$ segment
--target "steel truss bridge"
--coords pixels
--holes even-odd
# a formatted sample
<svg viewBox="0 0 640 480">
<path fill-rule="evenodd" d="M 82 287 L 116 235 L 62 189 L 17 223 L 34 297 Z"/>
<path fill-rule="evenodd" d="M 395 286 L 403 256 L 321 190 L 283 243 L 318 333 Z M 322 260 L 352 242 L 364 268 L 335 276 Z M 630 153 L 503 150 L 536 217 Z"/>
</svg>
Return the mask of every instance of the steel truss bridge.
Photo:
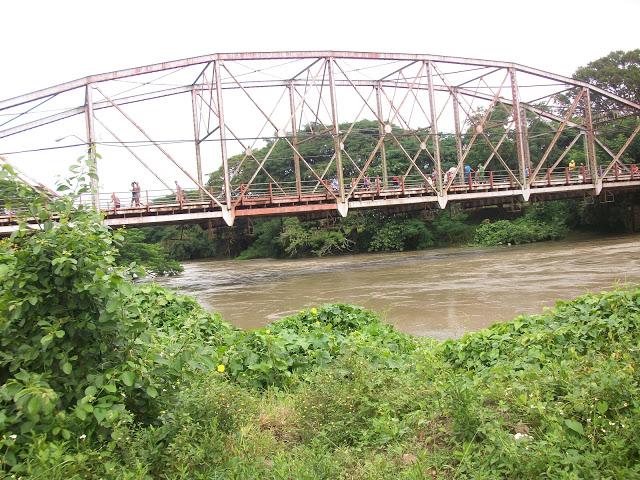
<svg viewBox="0 0 640 480">
<path fill-rule="evenodd" d="M 101 192 L 97 180 L 91 180 L 91 194 L 78 199 L 103 210 L 106 223 L 113 226 L 219 222 L 232 225 L 237 217 L 303 214 L 336 210 L 344 217 L 350 209 L 389 207 L 445 207 L 448 202 L 483 204 L 519 199 L 526 201 L 573 196 L 593 196 L 640 188 L 640 172 L 628 152 L 637 148 L 640 129 L 640 105 L 591 84 L 514 63 L 431 55 L 324 51 L 214 54 L 94 75 L 0 101 L 0 152 L 9 163 L 20 160 L 21 168 L 35 178 L 39 171 L 28 162 L 75 147 L 87 154 L 89 167 L 99 174 L 100 181 L 110 176 L 121 182 Z M 47 128 L 78 140 L 74 145 L 50 145 L 39 148 Z M 143 171 L 147 176 L 138 201 L 132 201 L 128 183 Z M 15 212 L 6 209 L 0 217 L 0 231 L 15 229 Z M 575 167 L 567 167 L 569 157 L 581 160 Z M 464 172 L 469 163 L 476 173 Z M 207 181 L 203 171 L 213 172 Z"/>
</svg>

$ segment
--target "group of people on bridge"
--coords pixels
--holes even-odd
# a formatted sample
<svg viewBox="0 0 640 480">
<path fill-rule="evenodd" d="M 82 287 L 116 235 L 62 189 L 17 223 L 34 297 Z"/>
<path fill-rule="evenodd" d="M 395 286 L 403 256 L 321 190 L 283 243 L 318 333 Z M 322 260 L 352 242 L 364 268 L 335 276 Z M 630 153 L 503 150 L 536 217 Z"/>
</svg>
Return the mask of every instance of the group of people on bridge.
<svg viewBox="0 0 640 480">
<path fill-rule="evenodd" d="M 133 181 L 131 184 L 131 200 L 130 207 L 141 207 L 141 187 L 137 181 Z M 183 189 L 176 180 L 175 183 L 175 199 L 177 203 L 181 204 L 185 203 L 186 199 L 185 193 Z M 117 210 L 121 208 L 121 201 L 115 192 L 112 192 L 110 202 L 113 206 L 114 210 Z"/>
</svg>

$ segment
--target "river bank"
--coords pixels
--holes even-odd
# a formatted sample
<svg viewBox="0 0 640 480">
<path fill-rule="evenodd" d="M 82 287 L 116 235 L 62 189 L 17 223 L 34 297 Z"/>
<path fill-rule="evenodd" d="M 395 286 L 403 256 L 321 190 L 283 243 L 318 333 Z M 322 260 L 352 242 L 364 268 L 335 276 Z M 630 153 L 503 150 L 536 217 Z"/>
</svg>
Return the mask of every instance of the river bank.
<svg viewBox="0 0 640 480">
<path fill-rule="evenodd" d="M 438 338 L 456 338 L 468 331 L 473 331 L 511 318 L 520 313 L 533 313 L 553 304 L 559 298 L 570 298 L 586 292 L 597 291 L 619 284 L 640 282 L 640 235 L 614 236 L 572 236 L 565 240 L 506 247 L 451 247 L 399 253 L 365 254 L 290 260 L 261 259 L 240 261 L 228 260 L 185 261 L 182 275 L 155 279 L 160 284 L 193 295 L 210 311 L 220 312 L 226 320 L 242 328 L 256 328 L 312 305 L 339 302 L 363 305 L 376 311 L 403 332 Z"/>
<path fill-rule="evenodd" d="M 400 478 L 637 478 L 640 474 L 640 358 L 637 347 L 640 317 L 640 289 L 632 288 L 582 296 L 538 315 L 520 316 L 487 329 L 442 342 L 400 332 L 371 311 L 347 304 L 315 305 L 264 327 L 247 330 L 232 327 L 217 314 L 208 313 L 195 300 L 152 284 L 132 284 L 129 271 L 115 265 L 114 236 L 92 209 L 86 209 L 55 227 L 20 234 L 0 243 L 0 317 L 3 322 L 0 401 L 2 472 L 11 477 L 61 479 L 322 478 L 381 480 Z M 637 258 L 635 238 L 611 240 L 608 244 L 579 242 L 554 251 L 515 249 L 430 251 L 430 257 L 374 257 L 370 262 L 382 270 L 375 278 L 364 260 L 349 269 L 325 264 L 328 285 L 338 271 L 391 285 L 395 268 L 415 268 L 415 275 L 401 275 L 412 280 L 426 276 L 425 260 L 437 272 L 452 270 L 464 258 L 496 270 L 472 283 L 489 283 L 513 259 L 548 260 L 537 272 L 545 284 L 550 278 L 542 272 L 566 261 L 567 251 L 580 261 L 578 275 L 606 268 L 620 268 Z M 237 285 L 238 276 L 231 274 L 228 284 Z"/>
</svg>

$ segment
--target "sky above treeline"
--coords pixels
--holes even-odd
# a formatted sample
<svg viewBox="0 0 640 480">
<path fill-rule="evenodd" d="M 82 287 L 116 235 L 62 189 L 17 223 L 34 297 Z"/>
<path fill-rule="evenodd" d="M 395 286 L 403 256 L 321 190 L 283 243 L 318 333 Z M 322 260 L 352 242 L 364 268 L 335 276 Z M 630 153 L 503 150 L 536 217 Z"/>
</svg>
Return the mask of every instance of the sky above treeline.
<svg viewBox="0 0 640 480">
<path fill-rule="evenodd" d="M 640 0 L 550 0 L 520 1 L 512 0 L 382 1 L 372 0 L 364 1 L 326 0 L 322 2 L 284 0 L 205 1 L 184 0 L 177 2 L 116 0 L 89 2 L 85 0 L 29 0 L 0 3 L 2 26 L 0 30 L 0 100 L 87 75 L 164 61 L 218 52 L 291 50 L 341 50 L 422 53 L 511 61 L 565 75 L 571 75 L 576 68 L 615 50 L 628 50 L 640 47 L 640 36 L 637 28 L 640 15 Z"/>
</svg>

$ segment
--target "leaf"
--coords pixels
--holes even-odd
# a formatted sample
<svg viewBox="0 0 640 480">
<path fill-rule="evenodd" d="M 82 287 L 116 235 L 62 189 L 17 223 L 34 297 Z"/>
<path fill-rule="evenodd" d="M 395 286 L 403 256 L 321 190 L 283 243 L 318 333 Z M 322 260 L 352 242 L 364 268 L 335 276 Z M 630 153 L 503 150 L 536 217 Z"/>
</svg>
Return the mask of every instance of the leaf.
<svg viewBox="0 0 640 480">
<path fill-rule="evenodd" d="M 151 398 L 156 398 L 158 395 L 158 393 L 157 389 L 152 386 L 148 386 L 150 387 L 147 387 L 146 392 Z"/>
<path fill-rule="evenodd" d="M 67 362 L 64 362 L 62 365 L 62 370 L 65 374 L 69 375 L 72 371 L 72 367 L 71 363 Z"/>
<path fill-rule="evenodd" d="M 117 389 L 116 385 L 112 384 L 107 384 L 105 385 L 104 386 L 104 390 L 108 392 L 109 393 L 115 393 Z"/>
<path fill-rule="evenodd" d="M 607 411 L 609 407 L 607 402 L 605 401 L 600 401 L 596 403 L 596 407 L 597 411 L 601 414 L 603 414 Z"/>
<path fill-rule="evenodd" d="M 12 451 L 8 451 L 4 454 L 3 461 L 6 463 L 10 466 L 14 466 L 17 464 L 17 460 L 15 455 Z"/>
<path fill-rule="evenodd" d="M 27 410 L 30 415 L 34 415 L 38 413 L 40 411 L 42 404 L 41 398 L 39 396 L 35 395 L 29 399 L 27 406 Z"/>
<path fill-rule="evenodd" d="M 135 378 L 135 374 L 130 371 L 126 371 L 122 373 L 120 377 L 123 382 L 126 386 L 132 387 L 134 384 Z"/>
<path fill-rule="evenodd" d="M 98 408 L 94 409 L 93 414 L 94 416 L 98 422 L 102 422 L 106 416 L 107 412 L 105 409 L 101 409 Z"/>
<path fill-rule="evenodd" d="M 53 340 L 53 336 L 52 334 L 48 334 L 46 335 L 40 339 L 40 343 L 41 343 L 43 347 L 45 347 Z"/>
<path fill-rule="evenodd" d="M 575 432 L 581 435 L 584 435 L 584 429 L 581 423 L 573 419 L 566 419 L 565 422 L 566 426 Z"/>
<path fill-rule="evenodd" d="M 96 392 L 97 394 L 97 389 L 95 386 L 91 385 L 85 389 L 85 395 L 88 396 L 95 396 Z"/>
</svg>

